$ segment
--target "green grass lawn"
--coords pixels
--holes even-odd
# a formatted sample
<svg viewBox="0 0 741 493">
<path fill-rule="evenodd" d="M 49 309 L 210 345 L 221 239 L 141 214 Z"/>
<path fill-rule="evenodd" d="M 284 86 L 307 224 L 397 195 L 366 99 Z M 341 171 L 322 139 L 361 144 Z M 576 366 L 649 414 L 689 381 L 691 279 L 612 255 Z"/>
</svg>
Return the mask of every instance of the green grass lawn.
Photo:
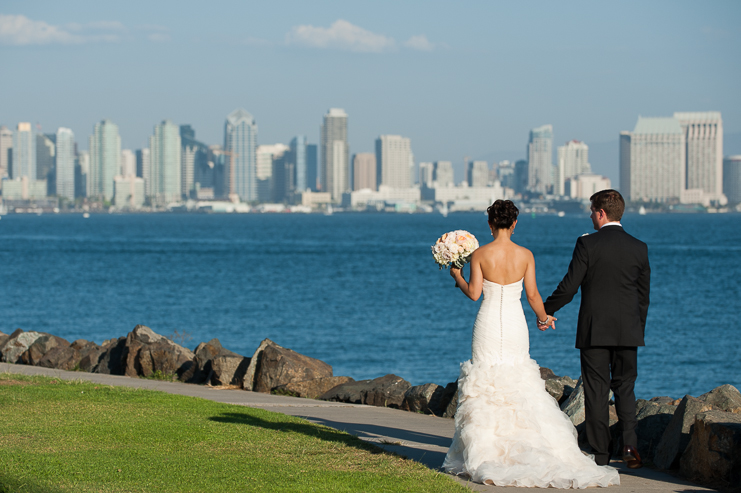
<svg viewBox="0 0 741 493">
<path fill-rule="evenodd" d="M 298 418 L 256 409 L 152 391 L 115 387 L 47 378 L 0 374 L 0 492 L 210 492 L 273 491 L 408 491 L 433 492 L 468 491 L 450 478 L 413 461 L 385 452 L 348 434 Z"/>
</svg>

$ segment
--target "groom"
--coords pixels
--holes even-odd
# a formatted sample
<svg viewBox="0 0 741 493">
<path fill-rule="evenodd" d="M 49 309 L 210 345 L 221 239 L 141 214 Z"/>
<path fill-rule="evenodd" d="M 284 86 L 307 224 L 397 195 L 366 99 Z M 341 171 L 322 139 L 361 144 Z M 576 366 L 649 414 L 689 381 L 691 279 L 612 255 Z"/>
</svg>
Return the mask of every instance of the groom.
<svg viewBox="0 0 741 493">
<path fill-rule="evenodd" d="M 623 439 L 623 459 L 630 468 L 638 468 L 643 465 L 636 449 L 636 411 L 634 386 L 637 375 L 637 346 L 644 346 L 644 333 L 649 300 L 650 270 L 646 245 L 624 231 L 620 222 L 625 206 L 623 198 L 616 190 L 603 190 L 591 196 L 591 219 L 596 233 L 580 237 L 577 241 L 567 273 L 554 292 L 545 302 L 546 313 L 552 315 L 570 301 L 581 287 L 581 303 L 577 325 L 576 348 L 580 349 L 582 378 L 585 398 L 585 418 L 586 436 L 598 465 L 607 465 L 610 459 L 609 390 L 614 392 L 615 404 Z"/>
</svg>

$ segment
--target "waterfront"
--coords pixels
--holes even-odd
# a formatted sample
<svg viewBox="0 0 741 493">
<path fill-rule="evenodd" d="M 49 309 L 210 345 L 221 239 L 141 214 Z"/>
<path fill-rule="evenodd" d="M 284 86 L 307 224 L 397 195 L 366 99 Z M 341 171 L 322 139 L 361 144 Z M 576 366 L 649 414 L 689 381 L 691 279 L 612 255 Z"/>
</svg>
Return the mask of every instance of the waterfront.
<svg viewBox="0 0 741 493">
<path fill-rule="evenodd" d="M 457 378 L 458 363 L 469 357 L 471 330 L 477 306 L 455 290 L 447 271 L 438 272 L 428 248 L 440 234 L 453 229 L 468 229 L 483 242 L 490 238 L 483 213 L 439 215 L 350 214 L 320 215 L 112 215 L 4 216 L 0 224 L 0 253 L 4 274 L 0 294 L 1 331 L 9 333 L 18 328 L 48 332 L 73 340 L 80 337 L 98 342 L 125 334 L 140 322 L 165 335 L 176 330 L 192 334 L 188 347 L 216 336 L 229 349 L 249 356 L 265 336 L 284 346 L 332 364 L 336 374 L 362 379 L 394 372 L 415 384 L 430 382 L 444 384 Z M 645 347 L 639 351 L 638 397 L 698 395 L 724 383 L 741 386 L 741 371 L 734 364 L 741 354 L 741 340 L 733 323 L 741 311 L 738 278 L 741 262 L 741 215 L 691 215 L 651 214 L 625 216 L 625 229 L 648 243 L 652 270 L 652 292 Z M 582 215 L 522 217 L 513 239 L 535 252 L 541 295 L 548 296 L 565 272 L 577 237 L 592 230 L 589 219 Z M 578 297 L 558 314 L 557 330 L 540 334 L 528 307 L 532 357 L 558 374 L 579 375 L 578 352 L 573 347 Z"/>
</svg>

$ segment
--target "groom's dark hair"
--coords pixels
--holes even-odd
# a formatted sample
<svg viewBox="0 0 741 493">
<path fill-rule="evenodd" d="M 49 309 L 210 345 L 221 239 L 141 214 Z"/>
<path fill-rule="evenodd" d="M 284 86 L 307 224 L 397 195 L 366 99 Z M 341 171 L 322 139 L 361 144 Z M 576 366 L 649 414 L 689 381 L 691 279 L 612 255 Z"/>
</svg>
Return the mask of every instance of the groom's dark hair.
<svg viewBox="0 0 741 493">
<path fill-rule="evenodd" d="M 623 198 L 619 192 L 611 189 L 607 189 L 598 192 L 592 195 L 590 199 L 592 206 L 595 210 L 604 210 L 608 219 L 612 221 L 620 221 L 625 208 L 625 203 Z"/>
</svg>

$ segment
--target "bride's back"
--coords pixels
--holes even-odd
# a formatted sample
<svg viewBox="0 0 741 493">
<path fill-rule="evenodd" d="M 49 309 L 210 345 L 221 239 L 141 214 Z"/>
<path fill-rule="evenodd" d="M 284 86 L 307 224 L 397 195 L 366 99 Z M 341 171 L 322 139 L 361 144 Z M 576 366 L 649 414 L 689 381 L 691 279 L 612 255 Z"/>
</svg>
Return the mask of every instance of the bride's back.
<svg viewBox="0 0 741 493">
<path fill-rule="evenodd" d="M 512 284 L 524 278 L 528 263 L 528 250 L 514 243 L 507 239 L 501 238 L 481 247 L 477 251 L 480 257 L 479 261 L 484 279 L 502 285 Z"/>
</svg>

